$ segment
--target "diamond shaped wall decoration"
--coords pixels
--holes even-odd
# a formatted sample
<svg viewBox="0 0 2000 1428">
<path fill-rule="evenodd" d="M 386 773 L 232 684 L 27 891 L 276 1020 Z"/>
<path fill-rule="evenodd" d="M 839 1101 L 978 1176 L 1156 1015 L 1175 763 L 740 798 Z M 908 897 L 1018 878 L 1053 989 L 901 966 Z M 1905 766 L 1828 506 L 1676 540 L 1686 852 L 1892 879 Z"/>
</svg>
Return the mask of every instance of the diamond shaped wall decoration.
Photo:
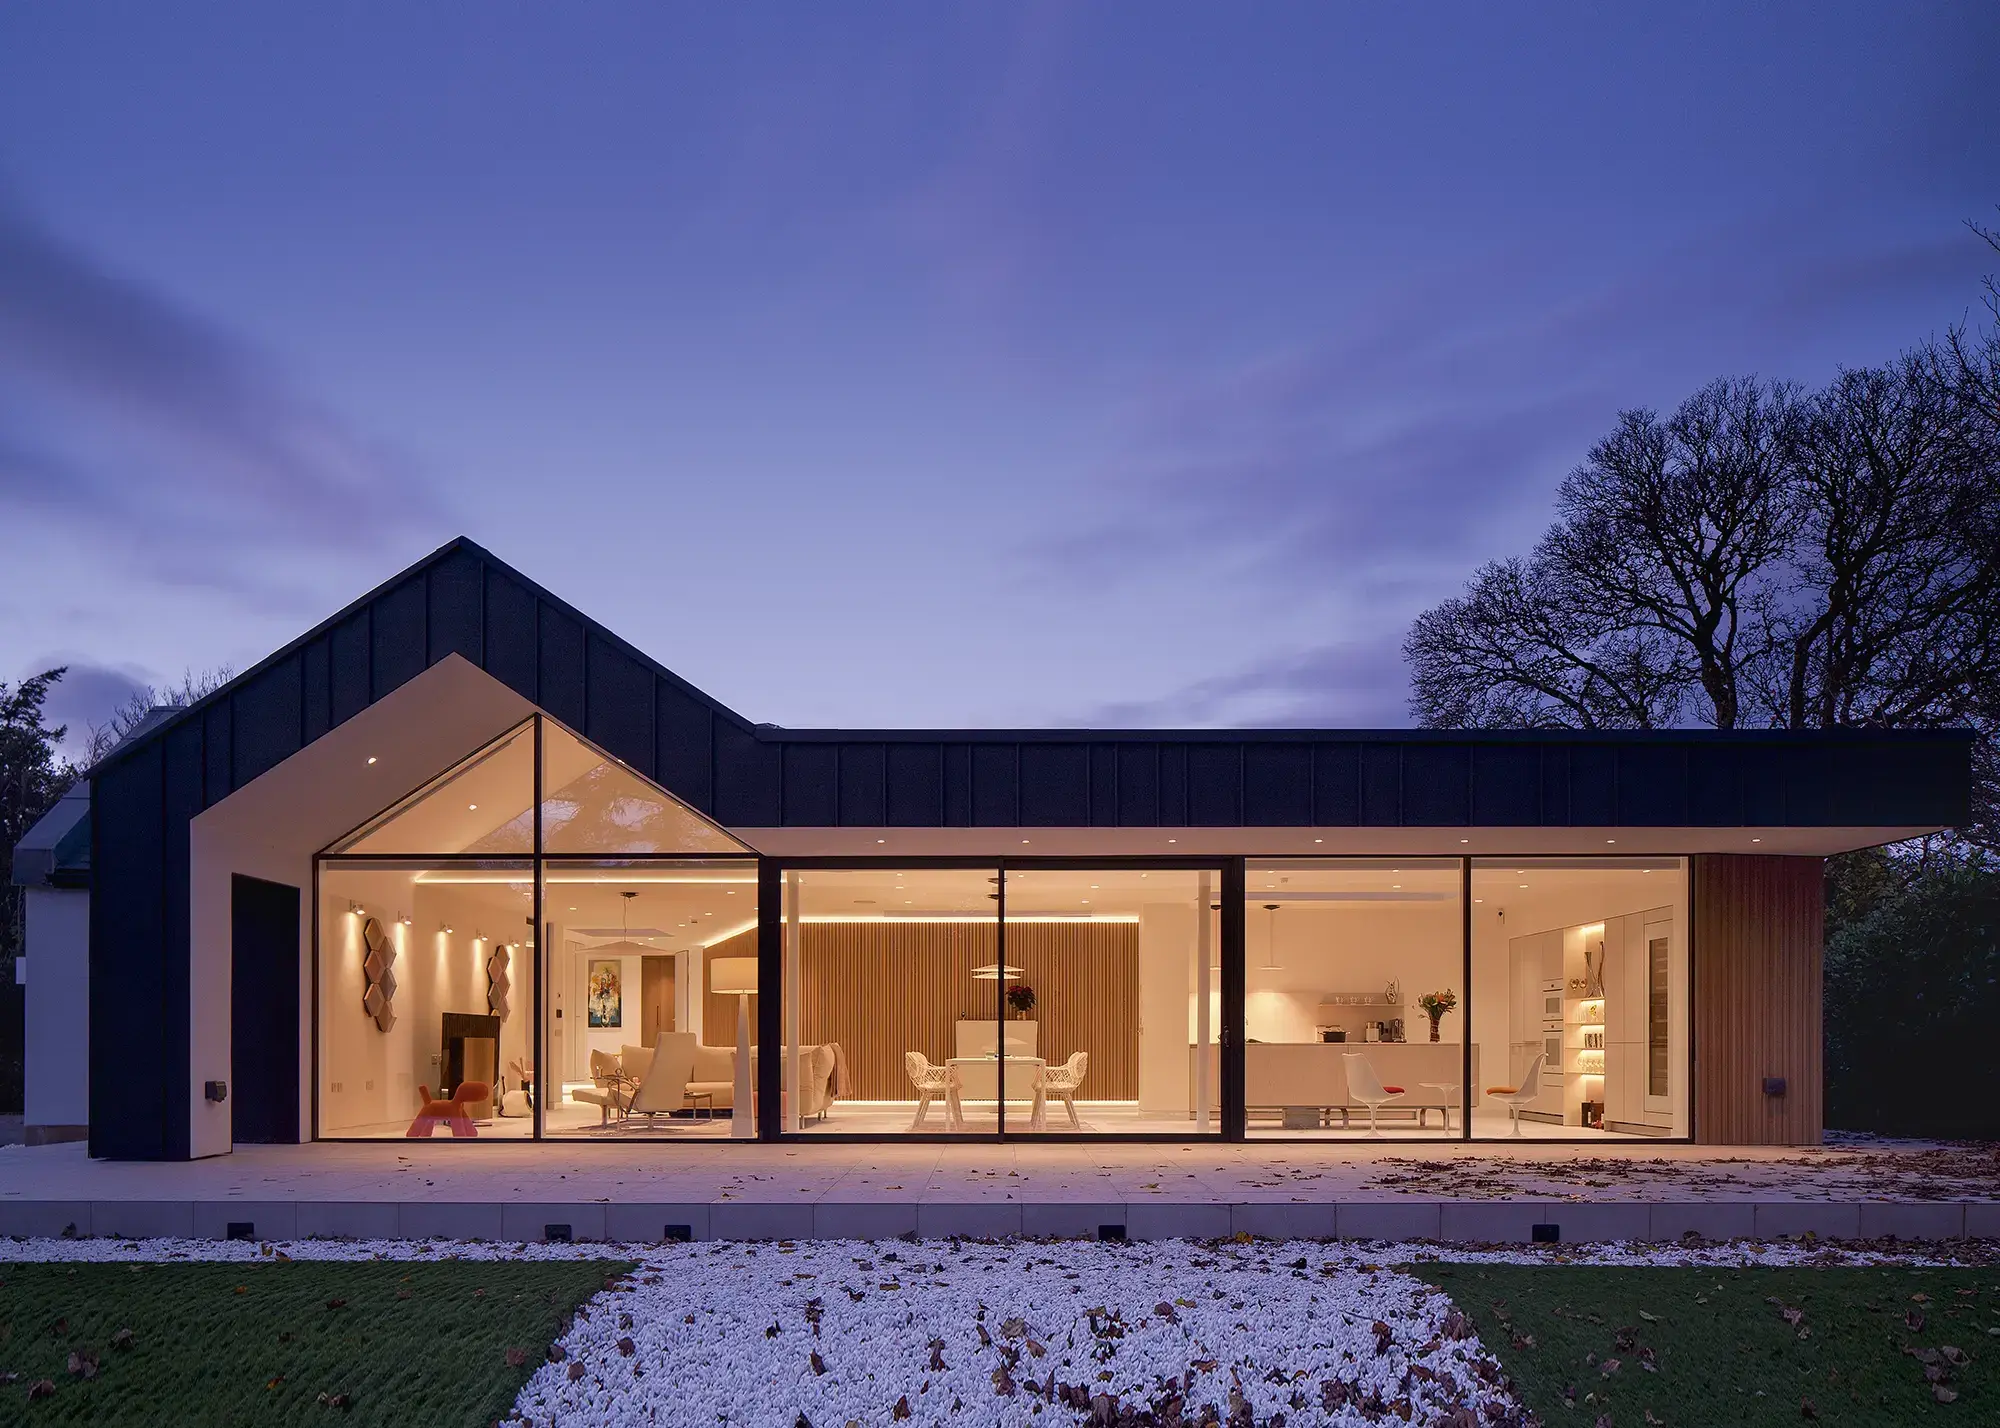
<svg viewBox="0 0 2000 1428">
<path fill-rule="evenodd" d="M 507 944 L 497 945 L 486 963 L 486 972 L 489 983 L 487 996 L 489 1013 L 496 1016 L 504 1023 L 508 1018 L 510 1013 L 509 997 L 511 988 L 509 969 L 511 949 Z"/>
<path fill-rule="evenodd" d="M 392 969 L 397 956 L 395 945 L 388 932 L 375 917 L 367 917 L 362 924 L 364 991 L 362 1003 L 365 1014 L 372 1018 L 381 1032 L 387 1033 L 394 1025 L 393 999 L 397 986 Z"/>
</svg>

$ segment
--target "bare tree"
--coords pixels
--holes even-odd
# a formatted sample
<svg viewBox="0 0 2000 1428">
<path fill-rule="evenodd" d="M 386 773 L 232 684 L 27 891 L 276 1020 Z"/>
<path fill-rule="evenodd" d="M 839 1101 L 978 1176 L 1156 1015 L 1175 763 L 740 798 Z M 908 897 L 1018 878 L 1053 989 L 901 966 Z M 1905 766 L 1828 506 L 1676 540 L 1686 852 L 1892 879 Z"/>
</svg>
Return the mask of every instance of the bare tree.
<svg viewBox="0 0 2000 1428">
<path fill-rule="evenodd" d="M 1561 486 L 1556 520 L 1530 557 L 1481 567 L 1462 594 L 1419 615 L 1406 640 L 1413 715 L 1426 726 L 1967 727 L 1979 732 L 1977 837 L 1990 835 L 2000 795 L 2000 417 L 1969 353 L 2000 372 L 1995 336 L 1957 333 L 1881 367 L 1844 372 L 1816 394 L 1741 379 L 1707 386 L 1665 418 L 1629 411 Z"/>
<path fill-rule="evenodd" d="M 187 669 L 178 683 L 161 687 L 147 686 L 136 690 L 101 723 L 94 722 L 89 725 L 82 765 L 85 769 L 97 763 L 138 727 L 155 709 L 187 707 L 219 688 L 233 677 L 234 671 L 227 665 L 197 673 Z"/>
<path fill-rule="evenodd" d="M 1688 399 L 1666 420 L 1644 409 L 1628 412 L 1559 488 L 1556 521 L 1528 560 L 1489 564 L 1476 573 L 1465 596 L 1420 615 L 1404 645 L 1412 673 L 1412 711 L 1426 725 L 1549 723 L 1601 727 L 1651 727 L 1698 720 L 1734 728 L 1743 716 L 1745 655 L 1766 596 L 1760 581 L 1788 548 L 1794 518 L 1788 471 L 1805 425 L 1805 406 L 1793 388 L 1740 380 L 1715 382 Z"/>
</svg>

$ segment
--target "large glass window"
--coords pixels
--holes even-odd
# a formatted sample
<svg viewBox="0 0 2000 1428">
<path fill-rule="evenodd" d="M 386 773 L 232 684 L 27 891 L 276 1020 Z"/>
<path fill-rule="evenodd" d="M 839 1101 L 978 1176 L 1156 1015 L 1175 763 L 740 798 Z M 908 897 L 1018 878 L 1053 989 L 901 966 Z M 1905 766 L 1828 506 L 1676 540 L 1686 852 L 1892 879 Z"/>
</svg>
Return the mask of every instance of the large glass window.
<svg viewBox="0 0 2000 1428">
<path fill-rule="evenodd" d="M 331 1137 L 401 1138 L 409 1132 L 525 1138 L 533 1133 L 532 1107 L 524 1092 L 533 1052 L 531 997 L 533 872 L 531 862 L 390 860 L 324 860 L 319 873 L 319 981 L 318 1134 Z M 460 1096 L 466 1087 L 484 1087 L 481 1094 Z"/>
<path fill-rule="evenodd" d="M 550 858 L 543 874 L 546 1135 L 609 1137 L 754 1134 L 754 1101 L 738 1094 L 738 1065 L 755 1081 L 755 971 L 757 908 L 756 863 L 749 861 L 589 860 Z M 736 986 L 746 970 L 752 991 L 718 990 Z M 749 1036 L 739 1039 L 739 1011 L 745 1012 Z"/>
<path fill-rule="evenodd" d="M 816 869 L 789 870 L 785 882 L 785 1129 L 865 1134 L 998 1132 L 1004 1075 L 1008 1100 L 1020 1093 L 999 1054 L 1032 1055 L 1020 1027 L 1001 1020 L 1004 993 L 1020 976 L 1011 956 L 1003 967 L 999 954 L 998 869 Z"/>
<path fill-rule="evenodd" d="M 1462 863 L 1457 859 L 1253 859 L 1245 869 L 1245 1095 L 1249 1134 L 1338 1139 L 1386 1135 L 1456 1138 L 1463 1134 L 1466 1026 L 1463 979 Z M 1486 1066 L 1485 1049 L 1476 1039 L 1471 1049 L 1475 1084 Z"/>
<path fill-rule="evenodd" d="M 1219 1130 L 1217 1040 L 1219 969 L 1219 909 L 1213 907 L 1220 871 L 1033 869 L 1007 872 L 1005 915 L 1007 1044 L 1010 1049 L 1008 1132 L 1204 1135 Z"/>
<path fill-rule="evenodd" d="M 1677 858 L 1593 858 L 1477 859 L 1473 871 L 1474 1036 L 1489 1051 L 1474 1114 L 1477 1135 L 1576 1138 L 1688 1135 L 1688 977 L 1685 861 Z"/>
<path fill-rule="evenodd" d="M 555 723 L 536 715 L 480 748 L 330 847 L 319 861 L 317 1134 L 332 1137 L 454 1136 L 613 1135 L 749 1133 L 752 1109 L 738 1082 L 754 1068 L 737 1035 L 736 1011 L 755 990 L 755 861 L 697 856 L 748 852 L 723 829 Z"/>
</svg>

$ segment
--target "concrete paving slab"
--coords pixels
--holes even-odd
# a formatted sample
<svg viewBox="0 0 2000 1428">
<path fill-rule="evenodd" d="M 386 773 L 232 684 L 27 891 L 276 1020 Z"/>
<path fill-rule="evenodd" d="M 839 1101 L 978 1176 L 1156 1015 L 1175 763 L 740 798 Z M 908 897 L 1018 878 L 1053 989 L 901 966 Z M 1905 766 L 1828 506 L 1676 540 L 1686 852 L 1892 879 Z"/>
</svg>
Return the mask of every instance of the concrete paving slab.
<svg viewBox="0 0 2000 1428">
<path fill-rule="evenodd" d="M 1336 1225 L 1339 1238 L 1353 1240 L 1389 1240 L 1434 1239 L 1439 1238 L 1442 1220 L 1440 1203 L 1434 1201 L 1356 1202 L 1342 1201 L 1336 1205 Z"/>
<path fill-rule="evenodd" d="M 1337 1207 L 1330 1203 L 1314 1203 L 1271 1201 L 1237 1202 L 1230 1207 L 1231 1234 L 1245 1234 L 1272 1240 L 1310 1239 L 1331 1239 L 1337 1237 Z"/>
<path fill-rule="evenodd" d="M 503 1205 L 501 1238 L 509 1241 L 542 1242 L 549 1238 L 549 1228 L 567 1225 L 571 1242 L 601 1241 L 606 1238 L 606 1207 L 600 1203 L 543 1203 L 510 1203 Z"/>
<path fill-rule="evenodd" d="M 194 1233 L 194 1203 L 187 1201 L 154 1201 L 121 1200 L 92 1202 L 89 1231 L 94 1235 L 127 1238 L 169 1237 L 191 1237 Z"/>
<path fill-rule="evenodd" d="M 297 1201 L 203 1201 L 193 1205 L 193 1232 L 196 1237 L 206 1239 L 228 1239 L 230 1225 L 247 1225 L 252 1226 L 245 1238 L 267 1241 L 299 1237 L 299 1206 Z"/>
<path fill-rule="evenodd" d="M 441 1237 L 499 1241 L 506 1238 L 503 1206 L 499 1203 L 413 1201 L 399 1205 L 399 1236 L 412 1239 Z"/>
<path fill-rule="evenodd" d="M 777 1204 L 731 1200 L 714 1204 L 710 1208 L 710 1229 L 712 1238 L 739 1240 L 765 1240 L 811 1238 L 813 1234 L 813 1207 L 809 1204 Z"/>
<path fill-rule="evenodd" d="M 1658 1242 L 1674 1242 L 1691 1232 L 1709 1241 L 1749 1237 L 1756 1233 L 1755 1204 L 1750 1202 L 1675 1202 L 1649 1205 L 1648 1233 L 1651 1240 Z"/>
<path fill-rule="evenodd" d="M 1096 1239 L 1102 1226 L 1110 1225 L 1125 1228 L 1127 1224 L 1127 1207 L 1121 1203 L 1093 1203 L 1062 1200 L 1053 1202 L 1030 1201 L 1022 1203 L 1022 1234 L 1032 1237 Z"/>
<path fill-rule="evenodd" d="M 1002 1238 L 1023 1234 L 1024 1220 L 1021 1203 L 995 1200 L 963 1201 L 955 1202 L 926 1199 L 917 1205 L 917 1233 L 924 1238 L 946 1238 L 957 1236 L 972 1238 Z"/>
<path fill-rule="evenodd" d="M 1173 1238 L 1214 1239 L 1226 1238 L 1233 1233 L 1233 1207 L 1229 1205 L 1186 1201 L 1129 1201 L 1126 1207 L 1127 1238 L 1134 1240 L 1148 1240 Z"/>
<path fill-rule="evenodd" d="M 615 1203 L 604 1206 L 606 1238 L 613 1241 L 637 1243 L 664 1242 L 669 1238 L 669 1227 L 685 1227 L 689 1240 L 705 1240 L 710 1238 L 710 1205 L 706 1203 L 673 1203 L 624 1204 Z"/>
<path fill-rule="evenodd" d="M 305 1200 L 298 1202 L 296 1233 L 301 1237 L 364 1239 L 399 1237 L 402 1233 L 401 1206 L 395 1202 L 367 1201 L 326 1201 Z"/>
<path fill-rule="evenodd" d="M 0 1235 L 27 1237 L 62 1237 L 66 1232 L 85 1236 L 93 1233 L 90 1203 L 82 1201 L 31 1201 L 23 1202 L 0 1200 Z"/>
<path fill-rule="evenodd" d="M 1855 1203 L 1788 1201 L 1766 1201 L 1756 1204 L 1756 1236 L 1769 1239 L 1798 1237 L 1809 1232 L 1820 1238 L 1856 1238 L 1860 1232 L 1860 1206 Z"/>
<path fill-rule="evenodd" d="M 1966 1223 L 1965 1206 L 1954 1203 L 1882 1203 L 1865 1201 L 1860 1204 L 1859 1233 L 1864 1239 L 1893 1235 L 1900 1239 L 1925 1240 L 1944 1240 L 1964 1237 Z"/>
</svg>

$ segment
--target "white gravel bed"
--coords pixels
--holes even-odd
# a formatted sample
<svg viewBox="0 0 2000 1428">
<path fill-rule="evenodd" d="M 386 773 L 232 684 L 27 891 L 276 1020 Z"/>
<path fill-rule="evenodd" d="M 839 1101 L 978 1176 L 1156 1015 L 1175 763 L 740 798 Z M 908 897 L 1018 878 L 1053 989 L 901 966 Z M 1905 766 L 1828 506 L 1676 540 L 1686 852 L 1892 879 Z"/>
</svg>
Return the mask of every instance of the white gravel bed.
<svg viewBox="0 0 2000 1428">
<path fill-rule="evenodd" d="M 1150 1423 L 1285 1425 L 1409 1422 L 1466 1428 L 1526 1422 L 1499 1369 L 1447 1296 L 1410 1275 L 1305 1243 L 831 1242 L 702 1244 L 655 1257 L 627 1282 L 592 1299 L 517 1399 L 517 1418 L 534 1425 L 808 1425 Z"/>
</svg>

